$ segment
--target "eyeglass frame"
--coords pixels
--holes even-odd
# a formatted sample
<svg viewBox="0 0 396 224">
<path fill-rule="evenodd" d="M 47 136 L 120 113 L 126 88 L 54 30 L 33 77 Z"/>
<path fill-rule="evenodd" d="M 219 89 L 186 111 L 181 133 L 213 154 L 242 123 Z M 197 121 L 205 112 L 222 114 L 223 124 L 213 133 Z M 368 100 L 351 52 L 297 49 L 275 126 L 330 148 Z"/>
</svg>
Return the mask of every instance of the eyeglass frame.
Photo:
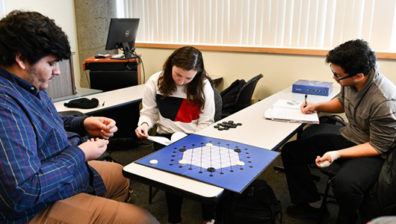
<svg viewBox="0 0 396 224">
<path fill-rule="evenodd" d="M 344 76 L 344 77 L 339 78 L 340 76 L 340 75 L 336 73 L 332 70 L 331 65 L 329 65 L 330 67 L 331 72 L 333 73 L 333 78 L 334 76 L 336 81 L 340 81 L 346 79 L 357 75 L 358 74 Z"/>
</svg>

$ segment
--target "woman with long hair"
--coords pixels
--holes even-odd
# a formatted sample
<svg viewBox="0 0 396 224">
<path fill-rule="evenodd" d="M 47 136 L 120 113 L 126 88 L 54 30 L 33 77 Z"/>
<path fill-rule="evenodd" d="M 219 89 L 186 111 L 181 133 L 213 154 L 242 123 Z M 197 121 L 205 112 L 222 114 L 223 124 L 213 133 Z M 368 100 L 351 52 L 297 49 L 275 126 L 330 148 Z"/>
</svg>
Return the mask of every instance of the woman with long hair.
<svg viewBox="0 0 396 224">
<path fill-rule="evenodd" d="M 146 83 L 146 87 L 142 102 L 143 106 L 135 133 L 140 138 L 147 138 L 149 130 L 156 124 L 157 125 L 156 134 L 162 136 L 169 137 L 176 132 L 182 132 L 187 134 L 195 132 L 210 125 L 214 120 L 215 108 L 214 95 L 210 79 L 205 71 L 202 53 L 194 47 L 187 46 L 175 50 L 168 58 L 163 67 L 163 71 L 153 74 Z M 167 192 L 166 196 L 168 207 L 168 221 L 171 223 L 181 223 L 181 206 L 183 197 Z M 203 206 L 203 212 L 202 217 L 204 222 L 211 221 L 214 217 L 214 209 L 209 206 Z M 162 148 L 158 144 L 154 144 L 155 149 Z"/>
</svg>

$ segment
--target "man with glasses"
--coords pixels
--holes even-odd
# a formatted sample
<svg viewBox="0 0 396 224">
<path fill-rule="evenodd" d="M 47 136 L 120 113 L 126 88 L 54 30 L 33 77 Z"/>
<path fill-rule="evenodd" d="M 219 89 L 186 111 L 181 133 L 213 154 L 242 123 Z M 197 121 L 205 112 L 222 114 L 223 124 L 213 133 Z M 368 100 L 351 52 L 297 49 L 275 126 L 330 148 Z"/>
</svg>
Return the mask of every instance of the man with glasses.
<svg viewBox="0 0 396 224">
<path fill-rule="evenodd" d="M 320 210 L 311 206 L 310 203 L 321 200 L 307 165 L 313 163 L 320 167 L 326 167 L 334 163 L 340 167 L 332 182 L 335 196 L 339 205 L 338 223 L 355 223 L 357 218 L 357 212 L 363 200 L 365 194 L 376 181 L 385 157 L 396 145 L 396 86 L 378 71 L 376 65 L 376 56 L 364 40 L 352 40 L 342 44 L 329 52 L 325 61 L 330 64 L 330 68 L 333 74 L 333 78 L 341 85 L 341 92 L 333 99 L 327 102 L 319 103 L 309 103 L 301 106 L 301 111 L 305 113 L 320 112 L 341 113 L 345 112 L 348 122 L 346 126 L 340 129 L 339 134 L 323 134 L 287 143 L 282 150 L 282 158 L 285 168 L 286 177 L 291 198 L 293 205 L 288 207 L 287 212 L 290 216 L 298 218 L 318 218 Z"/>
</svg>

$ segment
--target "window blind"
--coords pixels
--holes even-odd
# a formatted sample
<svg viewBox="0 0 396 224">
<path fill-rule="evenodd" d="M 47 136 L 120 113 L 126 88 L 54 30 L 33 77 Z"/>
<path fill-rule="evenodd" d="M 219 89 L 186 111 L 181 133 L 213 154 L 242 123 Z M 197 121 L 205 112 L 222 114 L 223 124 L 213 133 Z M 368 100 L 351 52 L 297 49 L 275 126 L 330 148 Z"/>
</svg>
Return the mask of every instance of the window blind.
<svg viewBox="0 0 396 224">
<path fill-rule="evenodd" d="M 187 44 L 201 45 L 263 47 L 323 49 L 329 49 L 341 43 L 351 39 L 362 38 L 369 42 L 372 48 L 377 51 L 394 52 L 396 48 L 396 0 L 261 0 L 117 0 L 117 17 L 140 18 L 137 42 L 142 43 Z"/>
</svg>

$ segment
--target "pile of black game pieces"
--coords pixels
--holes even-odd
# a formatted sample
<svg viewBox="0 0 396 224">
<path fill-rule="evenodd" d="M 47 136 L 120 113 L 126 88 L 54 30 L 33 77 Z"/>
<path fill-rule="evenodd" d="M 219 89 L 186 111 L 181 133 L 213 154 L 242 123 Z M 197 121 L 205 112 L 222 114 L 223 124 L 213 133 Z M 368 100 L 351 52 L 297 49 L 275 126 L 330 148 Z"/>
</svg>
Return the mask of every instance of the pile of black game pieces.
<svg viewBox="0 0 396 224">
<path fill-rule="evenodd" d="M 243 125 L 240 123 L 234 123 L 234 121 L 230 121 L 232 120 L 228 121 L 224 121 L 221 123 L 216 124 L 214 127 L 215 128 L 216 128 L 221 131 L 223 130 L 227 130 L 231 128 L 237 128 L 235 127 Z"/>
</svg>

